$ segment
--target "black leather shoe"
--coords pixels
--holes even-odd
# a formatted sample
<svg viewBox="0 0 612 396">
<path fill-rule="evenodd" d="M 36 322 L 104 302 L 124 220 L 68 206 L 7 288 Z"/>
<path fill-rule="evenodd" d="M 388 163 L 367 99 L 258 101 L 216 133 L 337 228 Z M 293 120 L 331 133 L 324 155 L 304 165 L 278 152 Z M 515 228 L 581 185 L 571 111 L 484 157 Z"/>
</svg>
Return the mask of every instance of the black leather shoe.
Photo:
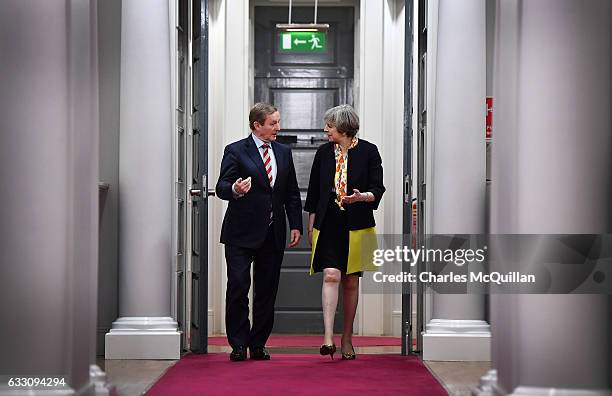
<svg viewBox="0 0 612 396">
<path fill-rule="evenodd" d="M 234 348 L 230 354 L 230 360 L 233 361 L 245 361 L 247 357 L 247 352 L 245 347 L 243 346 L 238 346 Z"/>
<path fill-rule="evenodd" d="M 270 355 L 266 348 L 264 347 L 252 347 L 254 348 L 250 348 L 250 358 L 254 360 L 270 360 Z"/>
</svg>

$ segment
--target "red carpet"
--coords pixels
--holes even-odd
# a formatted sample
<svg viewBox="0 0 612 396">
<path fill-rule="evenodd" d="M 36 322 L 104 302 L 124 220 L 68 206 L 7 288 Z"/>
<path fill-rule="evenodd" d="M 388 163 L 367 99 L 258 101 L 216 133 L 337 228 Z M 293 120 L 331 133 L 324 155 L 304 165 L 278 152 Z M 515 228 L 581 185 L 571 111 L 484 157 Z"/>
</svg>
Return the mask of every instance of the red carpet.
<svg viewBox="0 0 612 396">
<path fill-rule="evenodd" d="M 284 335 L 272 335 L 268 340 L 266 347 L 320 347 L 324 338 L 320 335 L 306 336 Z M 353 336 L 353 342 L 354 346 L 359 347 L 386 346 L 401 346 L 401 342 L 400 337 L 362 336 Z M 226 336 L 213 336 L 209 338 L 209 345 L 218 346 L 229 346 Z M 335 343 L 340 346 L 340 337 L 335 337 Z"/>
<path fill-rule="evenodd" d="M 330 358 L 312 354 L 273 354 L 271 361 L 260 361 L 230 362 L 227 354 L 215 354 L 204 355 L 189 354 L 185 356 L 165 373 L 161 378 L 145 395 L 151 396 L 196 395 L 339 395 L 395 395 L 442 396 L 448 394 L 417 357 L 408 357 L 390 354 L 382 355 L 359 354 L 354 361 L 330 360 Z"/>
</svg>

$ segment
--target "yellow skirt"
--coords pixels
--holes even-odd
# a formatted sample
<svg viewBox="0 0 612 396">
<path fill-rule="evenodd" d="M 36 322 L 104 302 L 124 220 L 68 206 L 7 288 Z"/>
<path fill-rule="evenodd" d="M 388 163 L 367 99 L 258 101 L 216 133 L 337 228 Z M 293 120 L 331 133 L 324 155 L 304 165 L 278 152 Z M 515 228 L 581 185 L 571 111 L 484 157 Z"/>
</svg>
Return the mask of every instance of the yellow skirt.
<svg viewBox="0 0 612 396">
<path fill-rule="evenodd" d="M 347 274 L 366 271 L 373 271 L 377 269 L 373 262 L 374 251 L 378 248 L 375 226 L 366 229 L 354 230 L 349 230 L 349 246 L 347 268 Z M 314 275 L 313 262 L 320 231 L 314 227 L 313 234 L 311 257 L 310 275 Z"/>
</svg>

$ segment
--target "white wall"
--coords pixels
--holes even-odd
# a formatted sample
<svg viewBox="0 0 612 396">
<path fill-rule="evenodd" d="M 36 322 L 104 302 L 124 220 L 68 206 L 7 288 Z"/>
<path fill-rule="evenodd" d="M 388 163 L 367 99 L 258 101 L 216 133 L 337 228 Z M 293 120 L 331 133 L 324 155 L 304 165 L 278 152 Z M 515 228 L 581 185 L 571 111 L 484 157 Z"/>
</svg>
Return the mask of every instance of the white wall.
<svg viewBox="0 0 612 396">
<path fill-rule="evenodd" d="M 249 135 L 248 113 L 252 95 L 252 84 L 249 80 L 250 46 L 249 4 L 245 1 L 212 0 L 210 6 L 209 79 L 209 160 L 208 169 L 209 187 L 213 188 L 219 176 L 219 169 L 225 145 Z M 224 213 L 227 203 L 218 199 L 211 199 L 209 203 L 209 317 L 209 326 L 213 332 L 220 333 L 225 331 L 224 325 L 226 272 L 223 245 L 218 242 Z M 231 42 L 227 39 L 231 35 Z"/>
<path fill-rule="evenodd" d="M 383 40 L 383 91 L 384 95 L 383 108 L 383 140 L 381 149 L 385 165 L 385 184 L 386 188 L 384 220 L 385 224 L 384 233 L 389 234 L 402 234 L 404 220 L 410 223 L 410 219 L 403 219 L 403 173 L 404 149 L 403 145 L 404 115 L 404 67 L 405 9 L 403 0 L 385 1 Z M 401 294 L 386 295 L 383 302 L 384 312 L 384 334 L 391 334 L 399 336 L 401 332 Z"/>
<path fill-rule="evenodd" d="M 383 162 L 384 174 L 384 182 L 387 189 L 380 207 L 376 213 L 377 229 L 378 234 L 402 234 L 403 155 L 404 57 L 404 1 L 397 0 L 375 1 L 362 0 L 360 4 L 360 15 L 367 15 L 367 18 L 359 17 L 359 41 L 360 45 L 356 47 L 359 54 L 359 90 L 356 94 L 361 121 L 360 136 L 378 145 Z M 359 334 L 392 334 L 399 335 L 401 331 L 401 295 L 373 295 L 363 294 L 359 308 Z"/>
</svg>

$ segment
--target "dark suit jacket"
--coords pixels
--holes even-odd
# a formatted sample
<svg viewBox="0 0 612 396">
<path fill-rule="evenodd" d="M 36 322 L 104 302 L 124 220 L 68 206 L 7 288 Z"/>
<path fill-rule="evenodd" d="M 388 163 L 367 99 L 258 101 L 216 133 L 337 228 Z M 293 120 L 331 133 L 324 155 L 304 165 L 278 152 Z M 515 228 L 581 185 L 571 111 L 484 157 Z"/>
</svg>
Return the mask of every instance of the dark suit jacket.
<svg viewBox="0 0 612 396">
<path fill-rule="evenodd" d="M 289 221 L 290 229 L 297 229 L 302 231 L 302 207 L 291 150 L 282 144 L 272 142 L 271 146 L 276 160 L 277 174 L 273 190 L 270 186 L 262 160 L 253 138 L 250 136 L 226 146 L 221 164 L 220 175 L 216 187 L 216 193 L 218 197 L 229 202 L 222 226 L 220 241 L 225 244 L 238 246 L 246 248 L 258 248 L 263 245 L 267 235 L 270 219 L 269 210 L 272 206 L 276 245 L 278 249 L 284 249 L 286 241 L 286 232 L 285 211 Z M 240 177 L 244 179 L 252 177 L 250 192 L 239 198 L 234 198 L 232 187 L 233 183 Z"/>
<path fill-rule="evenodd" d="M 347 211 L 348 230 L 356 230 L 368 228 L 375 226 L 373 211 L 377 209 L 384 192 L 382 160 L 376 146 L 363 139 L 359 139 L 358 145 L 348 151 L 347 186 L 347 195 L 351 195 L 356 188 L 361 192 L 370 192 L 374 194 L 375 200 L 371 202 L 358 202 L 351 204 L 345 204 L 344 207 Z M 330 196 L 334 190 L 335 163 L 334 144 L 330 142 L 323 145 L 317 150 L 312 167 L 304 210 L 310 213 L 316 213 L 314 227 L 320 230 L 328 205 Z"/>
</svg>

